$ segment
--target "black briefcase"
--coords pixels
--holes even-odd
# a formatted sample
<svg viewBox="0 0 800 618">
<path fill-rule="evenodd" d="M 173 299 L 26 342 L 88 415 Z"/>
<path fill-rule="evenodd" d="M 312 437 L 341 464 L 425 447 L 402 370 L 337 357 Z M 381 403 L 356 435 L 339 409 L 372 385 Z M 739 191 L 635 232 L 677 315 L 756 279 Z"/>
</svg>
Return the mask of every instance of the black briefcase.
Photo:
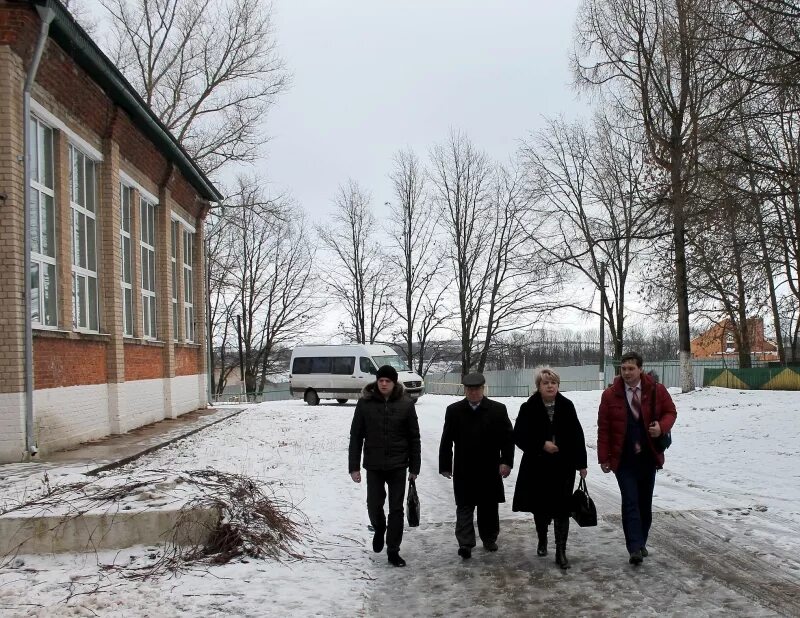
<svg viewBox="0 0 800 618">
<path fill-rule="evenodd" d="M 407 496 L 407 505 L 406 514 L 409 527 L 417 527 L 420 523 L 420 505 L 414 480 L 409 480 Z"/>
</svg>

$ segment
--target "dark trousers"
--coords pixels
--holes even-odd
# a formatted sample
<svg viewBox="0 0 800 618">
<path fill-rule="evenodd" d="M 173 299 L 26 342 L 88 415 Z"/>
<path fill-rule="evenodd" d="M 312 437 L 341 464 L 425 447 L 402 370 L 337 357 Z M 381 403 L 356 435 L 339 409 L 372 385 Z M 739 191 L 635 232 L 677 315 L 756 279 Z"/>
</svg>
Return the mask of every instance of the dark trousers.
<svg viewBox="0 0 800 618">
<path fill-rule="evenodd" d="M 652 501 L 656 472 L 655 463 L 649 458 L 642 456 L 634 456 L 630 458 L 624 458 L 616 474 L 621 496 L 621 511 L 624 535 L 628 552 L 632 553 L 646 546 L 652 519 Z"/>
<path fill-rule="evenodd" d="M 474 548 L 476 544 L 476 540 L 473 519 L 476 508 L 477 512 L 478 533 L 483 543 L 492 543 L 496 541 L 499 533 L 499 508 L 497 502 L 465 506 L 457 505 L 455 534 L 460 547 Z"/>
<path fill-rule="evenodd" d="M 402 541 L 404 522 L 404 505 L 406 471 L 405 467 L 392 470 L 385 471 L 375 470 L 367 470 L 367 505 L 370 522 L 376 532 L 381 533 L 386 532 L 386 545 L 388 551 L 398 551 Z M 389 502 L 388 527 L 384 507 L 388 488 Z"/>
</svg>

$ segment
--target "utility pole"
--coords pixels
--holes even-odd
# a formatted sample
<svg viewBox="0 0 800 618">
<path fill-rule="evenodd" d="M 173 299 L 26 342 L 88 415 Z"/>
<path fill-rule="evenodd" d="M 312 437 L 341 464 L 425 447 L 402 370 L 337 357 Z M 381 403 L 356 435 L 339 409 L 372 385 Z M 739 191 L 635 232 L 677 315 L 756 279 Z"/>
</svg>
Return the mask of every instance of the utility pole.
<svg viewBox="0 0 800 618">
<path fill-rule="evenodd" d="M 242 344 L 241 314 L 237 314 L 237 332 L 239 356 L 240 372 L 240 381 L 241 393 L 246 396 L 246 389 L 244 371 L 244 360 Z"/>
<path fill-rule="evenodd" d="M 606 300 L 605 293 L 606 262 L 601 263 L 599 282 L 600 286 L 600 343 L 599 376 L 600 387 L 602 390 L 605 386 L 605 325 L 604 321 Z"/>
</svg>

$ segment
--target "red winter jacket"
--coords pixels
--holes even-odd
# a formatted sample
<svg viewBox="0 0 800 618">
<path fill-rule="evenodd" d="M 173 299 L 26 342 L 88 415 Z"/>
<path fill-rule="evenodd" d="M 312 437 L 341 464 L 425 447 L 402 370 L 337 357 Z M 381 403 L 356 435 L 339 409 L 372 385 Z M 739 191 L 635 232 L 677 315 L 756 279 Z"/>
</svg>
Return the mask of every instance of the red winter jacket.
<svg viewBox="0 0 800 618">
<path fill-rule="evenodd" d="M 602 464 L 607 463 L 614 472 L 618 470 L 623 449 L 627 424 L 627 402 L 624 382 L 619 375 L 610 386 L 603 392 L 598 414 L 598 437 L 597 444 L 598 462 Z M 671 431 L 677 415 L 675 406 L 666 388 L 647 374 L 641 373 L 641 406 L 647 444 L 654 456 L 657 468 L 662 468 L 664 463 L 664 455 L 655 449 L 646 429 L 654 420 L 659 420 L 662 433 Z M 655 403 L 657 414 L 653 409 L 653 394 L 655 388 Z"/>
</svg>

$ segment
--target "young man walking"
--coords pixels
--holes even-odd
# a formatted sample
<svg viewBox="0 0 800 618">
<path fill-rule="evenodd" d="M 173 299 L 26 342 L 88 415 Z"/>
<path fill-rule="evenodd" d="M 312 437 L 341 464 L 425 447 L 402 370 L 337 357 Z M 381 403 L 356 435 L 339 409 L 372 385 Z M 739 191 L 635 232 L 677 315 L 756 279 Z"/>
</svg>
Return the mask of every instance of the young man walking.
<svg viewBox="0 0 800 618">
<path fill-rule="evenodd" d="M 652 519 L 652 501 L 656 472 L 664 463 L 664 453 L 656 448 L 656 439 L 663 434 L 671 431 L 677 415 L 674 403 L 666 388 L 642 371 L 643 357 L 636 352 L 627 352 L 621 357 L 620 374 L 602 394 L 598 415 L 598 437 L 597 446 L 598 460 L 604 473 L 614 472 L 620 489 L 622 523 L 630 563 L 639 566 L 648 555 L 647 542 Z"/>
<path fill-rule="evenodd" d="M 367 385 L 357 403 L 351 426 L 349 449 L 349 470 L 352 481 L 361 483 L 361 459 L 363 450 L 363 466 L 367 472 L 367 505 L 370 522 L 374 530 L 373 550 L 379 554 L 386 543 L 388 563 L 401 568 L 407 564 L 399 553 L 404 524 L 404 513 L 403 504 L 405 493 L 406 469 L 409 481 L 415 479 L 420 472 L 421 452 L 420 433 L 414 403 L 398 381 L 398 372 L 392 367 L 384 364 L 377 372 L 376 381 Z M 388 489 L 389 503 L 388 523 L 384 508 Z"/>
</svg>

